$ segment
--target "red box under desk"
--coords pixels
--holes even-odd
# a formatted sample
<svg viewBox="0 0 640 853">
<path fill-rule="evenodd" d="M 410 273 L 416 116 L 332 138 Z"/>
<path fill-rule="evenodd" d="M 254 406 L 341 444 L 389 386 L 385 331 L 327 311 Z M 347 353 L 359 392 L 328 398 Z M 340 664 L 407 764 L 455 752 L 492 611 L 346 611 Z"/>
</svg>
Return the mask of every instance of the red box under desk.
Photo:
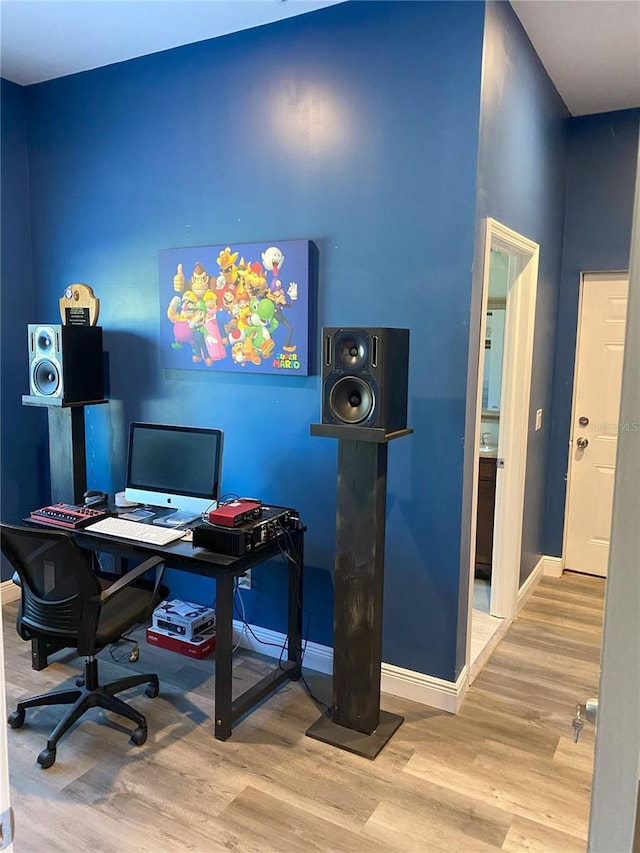
<svg viewBox="0 0 640 853">
<path fill-rule="evenodd" d="M 211 654 L 215 649 L 215 634 L 210 634 L 195 638 L 191 641 L 184 640 L 178 636 L 147 628 L 146 631 L 146 641 L 151 645 L 179 653 L 193 658 L 200 659 L 204 658 Z"/>
</svg>

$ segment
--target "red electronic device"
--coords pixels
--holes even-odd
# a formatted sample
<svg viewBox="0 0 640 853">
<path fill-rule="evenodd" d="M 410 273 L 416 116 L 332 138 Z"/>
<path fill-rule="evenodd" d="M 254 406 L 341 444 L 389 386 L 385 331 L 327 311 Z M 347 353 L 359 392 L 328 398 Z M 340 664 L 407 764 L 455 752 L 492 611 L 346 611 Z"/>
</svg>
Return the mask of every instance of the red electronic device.
<svg viewBox="0 0 640 853">
<path fill-rule="evenodd" d="M 68 529 L 78 529 L 100 520 L 108 516 L 106 511 L 61 502 L 56 504 L 44 507 L 30 512 L 30 518 L 33 520 Z"/>
<path fill-rule="evenodd" d="M 250 521 L 258 519 L 262 516 L 262 503 L 255 501 L 247 501 L 235 500 L 220 506 L 215 510 L 209 512 L 208 517 L 209 523 L 231 528 L 240 526 Z"/>
</svg>

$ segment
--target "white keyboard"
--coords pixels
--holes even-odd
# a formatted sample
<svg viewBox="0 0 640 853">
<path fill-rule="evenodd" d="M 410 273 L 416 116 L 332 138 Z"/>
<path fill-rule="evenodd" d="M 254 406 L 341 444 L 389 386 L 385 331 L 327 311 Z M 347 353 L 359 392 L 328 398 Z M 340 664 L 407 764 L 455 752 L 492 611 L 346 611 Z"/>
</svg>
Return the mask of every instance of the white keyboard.
<svg viewBox="0 0 640 853">
<path fill-rule="evenodd" d="M 138 542 L 162 546 L 183 537 L 184 531 L 127 520 L 116 517 L 108 517 L 85 527 L 84 531 L 111 535 Z"/>
</svg>

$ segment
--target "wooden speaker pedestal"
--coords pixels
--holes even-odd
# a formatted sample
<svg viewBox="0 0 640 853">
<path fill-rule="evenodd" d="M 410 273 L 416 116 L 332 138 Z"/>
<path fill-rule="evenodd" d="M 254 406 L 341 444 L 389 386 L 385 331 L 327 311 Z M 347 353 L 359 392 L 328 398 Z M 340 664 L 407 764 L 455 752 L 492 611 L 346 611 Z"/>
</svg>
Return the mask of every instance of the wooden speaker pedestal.
<svg viewBox="0 0 640 853">
<path fill-rule="evenodd" d="M 403 722 L 403 718 L 380 710 L 380 691 L 387 465 L 388 441 L 412 433 L 411 428 L 385 434 L 383 430 L 363 430 L 333 425 L 312 424 L 310 434 L 338 438 L 338 460 L 334 616 L 333 705 L 330 716 L 324 715 L 305 732 L 308 736 L 373 760 Z"/>
<path fill-rule="evenodd" d="M 107 399 L 70 403 L 65 403 L 59 398 L 51 398 L 44 396 L 22 395 L 22 405 L 48 408 L 48 419 L 51 503 L 65 502 L 78 505 L 83 504 L 86 484 L 85 406 L 107 403 Z"/>
<path fill-rule="evenodd" d="M 62 502 L 80 505 L 84 504 L 84 494 L 86 487 L 85 406 L 90 405 L 108 403 L 105 399 L 66 404 L 61 398 L 31 395 L 22 395 L 22 405 L 47 408 L 48 418 L 51 504 Z M 58 650 L 60 646 L 40 638 L 33 638 L 31 659 L 33 670 L 43 670 L 48 664 L 48 656 Z"/>
</svg>

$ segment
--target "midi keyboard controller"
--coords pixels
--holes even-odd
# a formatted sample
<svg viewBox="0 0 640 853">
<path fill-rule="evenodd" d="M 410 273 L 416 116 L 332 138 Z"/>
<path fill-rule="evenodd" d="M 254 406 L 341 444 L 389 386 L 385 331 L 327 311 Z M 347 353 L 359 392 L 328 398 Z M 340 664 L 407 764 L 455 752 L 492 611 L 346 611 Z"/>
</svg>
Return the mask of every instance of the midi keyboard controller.
<svg viewBox="0 0 640 853">
<path fill-rule="evenodd" d="M 78 505 L 73 505 L 61 502 L 31 511 L 29 516 L 32 520 L 67 529 L 79 529 L 107 517 L 108 513 L 103 510 L 94 509 Z"/>
</svg>

